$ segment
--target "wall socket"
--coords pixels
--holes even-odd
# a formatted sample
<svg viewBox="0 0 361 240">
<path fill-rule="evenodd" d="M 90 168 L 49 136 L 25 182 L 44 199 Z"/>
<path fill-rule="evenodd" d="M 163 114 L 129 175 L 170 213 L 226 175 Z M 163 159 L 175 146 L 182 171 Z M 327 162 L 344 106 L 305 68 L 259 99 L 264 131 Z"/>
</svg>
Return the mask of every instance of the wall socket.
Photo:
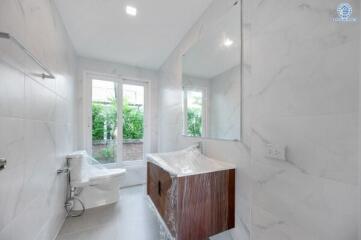
<svg viewBox="0 0 361 240">
<path fill-rule="evenodd" d="M 266 158 L 270 158 L 280 160 L 286 161 L 286 146 L 281 145 L 277 144 L 269 143 L 270 144 L 266 144 L 266 152 L 265 156 Z"/>
</svg>

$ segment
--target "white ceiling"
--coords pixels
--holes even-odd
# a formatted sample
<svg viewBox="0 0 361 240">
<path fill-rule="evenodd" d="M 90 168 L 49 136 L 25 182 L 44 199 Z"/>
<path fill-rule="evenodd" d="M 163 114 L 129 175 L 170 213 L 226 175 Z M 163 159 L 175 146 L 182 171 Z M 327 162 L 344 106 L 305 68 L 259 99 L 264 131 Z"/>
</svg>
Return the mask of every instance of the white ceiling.
<svg viewBox="0 0 361 240">
<path fill-rule="evenodd" d="M 239 5 L 234 6 L 212 26 L 207 30 L 205 36 L 192 47 L 188 51 L 183 58 L 183 73 L 190 76 L 202 78 L 210 79 L 240 64 L 241 56 L 241 12 L 240 3 Z M 224 46 L 224 41 L 228 38 L 235 42 L 233 45 L 228 48 Z"/>
<path fill-rule="evenodd" d="M 77 53 L 80 56 L 123 63 L 136 66 L 153 69 L 158 69 L 164 62 L 187 32 L 199 18 L 213 0 L 96 0 L 55 0 L 56 4 Z M 124 8 L 128 4 L 138 9 L 138 15 L 133 17 L 126 15 Z"/>
</svg>

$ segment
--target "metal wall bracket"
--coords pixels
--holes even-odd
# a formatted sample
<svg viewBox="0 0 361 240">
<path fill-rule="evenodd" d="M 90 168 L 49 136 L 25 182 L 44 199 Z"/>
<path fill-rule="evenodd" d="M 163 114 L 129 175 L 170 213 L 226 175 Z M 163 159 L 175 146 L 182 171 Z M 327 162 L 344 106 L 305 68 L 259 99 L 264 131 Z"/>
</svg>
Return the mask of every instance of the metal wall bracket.
<svg viewBox="0 0 361 240">
<path fill-rule="evenodd" d="M 70 170 L 67 168 L 62 168 L 64 169 L 59 169 L 57 170 L 57 174 L 69 174 Z"/>
</svg>

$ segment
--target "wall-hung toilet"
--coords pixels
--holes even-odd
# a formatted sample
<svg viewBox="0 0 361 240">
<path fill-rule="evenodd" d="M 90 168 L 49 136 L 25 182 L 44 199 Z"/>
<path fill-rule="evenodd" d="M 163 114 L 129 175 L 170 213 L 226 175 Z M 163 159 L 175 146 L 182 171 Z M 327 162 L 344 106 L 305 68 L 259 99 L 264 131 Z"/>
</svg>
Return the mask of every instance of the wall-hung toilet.
<svg viewBox="0 0 361 240">
<path fill-rule="evenodd" d="M 67 156 L 67 161 L 70 172 L 70 186 L 76 189 L 77 197 L 84 205 L 85 209 L 97 207 L 117 202 L 119 198 L 119 193 L 122 177 L 125 174 L 126 170 L 121 168 L 108 169 L 94 160 L 84 151 L 78 151 Z M 82 206 L 77 202 L 75 201 L 73 211 L 82 210 Z M 93 162 L 97 164 L 92 164 Z"/>
</svg>

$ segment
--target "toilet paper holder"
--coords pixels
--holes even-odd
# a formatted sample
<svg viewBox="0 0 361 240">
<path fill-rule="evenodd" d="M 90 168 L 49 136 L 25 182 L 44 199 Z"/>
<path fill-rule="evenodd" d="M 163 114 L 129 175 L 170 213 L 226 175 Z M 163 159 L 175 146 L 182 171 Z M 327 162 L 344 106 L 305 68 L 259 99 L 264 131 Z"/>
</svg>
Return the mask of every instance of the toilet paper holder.
<svg viewBox="0 0 361 240">
<path fill-rule="evenodd" d="M 0 171 L 5 169 L 7 165 L 7 160 L 4 158 L 0 158 Z"/>
</svg>

